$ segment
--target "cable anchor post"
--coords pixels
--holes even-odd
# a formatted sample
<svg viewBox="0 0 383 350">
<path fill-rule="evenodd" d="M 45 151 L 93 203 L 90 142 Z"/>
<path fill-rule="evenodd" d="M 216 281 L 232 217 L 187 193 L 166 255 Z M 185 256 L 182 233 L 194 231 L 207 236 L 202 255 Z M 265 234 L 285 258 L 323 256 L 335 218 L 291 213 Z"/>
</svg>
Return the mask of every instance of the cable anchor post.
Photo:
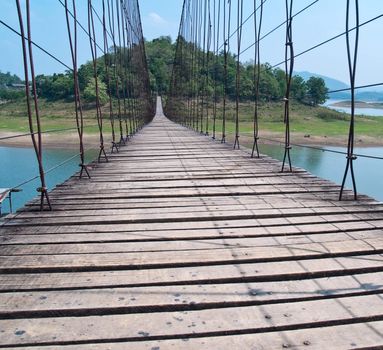
<svg viewBox="0 0 383 350">
<path fill-rule="evenodd" d="M 111 153 L 114 153 L 114 150 L 116 150 L 116 153 L 119 153 L 119 149 L 118 144 L 114 141 L 110 142 L 112 143 Z"/>
<path fill-rule="evenodd" d="M 239 137 L 241 137 L 237 134 L 236 133 L 235 139 L 234 146 L 233 144 L 233 149 L 240 149 L 239 141 Z"/>
<path fill-rule="evenodd" d="M 40 211 L 43 211 L 44 209 L 44 198 L 45 198 L 49 209 L 47 210 L 52 211 L 52 207 L 50 201 L 47 189 L 46 187 L 39 187 L 35 190 L 40 193 Z"/>
<path fill-rule="evenodd" d="M 339 201 L 343 200 L 342 199 L 348 172 L 350 170 L 351 177 L 353 189 L 354 200 L 358 199 L 355 176 L 354 171 L 353 163 L 357 158 L 358 157 L 354 154 L 348 154 L 346 157 L 347 160 L 346 167 L 341 186 L 339 197 Z"/>
<path fill-rule="evenodd" d="M 292 164 L 291 160 L 290 151 L 292 148 L 290 145 L 286 145 L 282 164 L 281 172 L 284 172 L 284 170 L 286 163 L 286 159 L 289 167 L 289 170 L 287 171 L 291 172 L 293 171 L 292 168 Z"/>
<path fill-rule="evenodd" d="M 102 157 L 104 157 L 106 163 L 107 162 L 109 161 L 105 150 L 104 144 L 100 144 L 100 148 L 98 158 L 98 163 L 102 163 L 101 162 Z"/>
<path fill-rule="evenodd" d="M 90 173 L 89 173 L 87 165 L 86 165 L 82 163 L 81 163 L 77 165 L 81 168 L 80 172 L 79 177 L 81 180 L 84 172 L 85 172 L 89 180 L 90 179 L 91 179 Z"/>
<path fill-rule="evenodd" d="M 258 158 L 260 157 L 259 152 L 258 142 L 259 138 L 257 135 L 255 138 L 254 136 L 254 140 L 252 148 L 251 158 L 254 158 L 254 155 L 256 152 L 256 156 L 255 157 Z"/>
</svg>

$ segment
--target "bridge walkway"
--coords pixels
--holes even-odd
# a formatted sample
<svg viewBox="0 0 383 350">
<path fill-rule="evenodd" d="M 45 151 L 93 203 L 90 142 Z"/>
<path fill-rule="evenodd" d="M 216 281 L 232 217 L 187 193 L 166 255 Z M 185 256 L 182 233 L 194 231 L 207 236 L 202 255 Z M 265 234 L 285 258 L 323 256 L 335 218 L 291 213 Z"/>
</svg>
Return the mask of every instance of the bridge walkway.
<svg viewBox="0 0 383 350">
<path fill-rule="evenodd" d="M 157 117 L 106 163 L 92 164 L 91 180 L 73 177 L 51 191 L 54 212 L 39 212 L 36 200 L 7 219 L 0 229 L 0 348 L 51 349 L 281 349 L 357 349 L 383 346 L 383 205 L 363 195 L 358 201 L 337 201 L 339 186 L 298 169 L 291 173 L 280 173 L 280 163 L 266 156 L 253 160 L 245 150 L 235 150 L 167 120 L 159 108 Z"/>
</svg>

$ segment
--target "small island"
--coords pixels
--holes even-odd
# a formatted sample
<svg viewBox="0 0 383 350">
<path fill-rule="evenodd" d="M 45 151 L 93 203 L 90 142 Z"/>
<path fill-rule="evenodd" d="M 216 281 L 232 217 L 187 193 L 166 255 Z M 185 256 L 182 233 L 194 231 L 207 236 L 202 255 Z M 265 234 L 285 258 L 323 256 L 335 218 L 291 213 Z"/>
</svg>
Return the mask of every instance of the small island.
<svg viewBox="0 0 383 350">
<path fill-rule="evenodd" d="M 383 109 L 383 102 L 371 102 L 359 101 L 355 101 L 355 107 L 358 108 L 368 108 L 379 109 Z M 336 107 L 346 107 L 350 108 L 351 106 L 351 101 L 349 100 L 342 100 L 344 101 L 339 101 L 332 104 L 329 106 Z"/>
</svg>

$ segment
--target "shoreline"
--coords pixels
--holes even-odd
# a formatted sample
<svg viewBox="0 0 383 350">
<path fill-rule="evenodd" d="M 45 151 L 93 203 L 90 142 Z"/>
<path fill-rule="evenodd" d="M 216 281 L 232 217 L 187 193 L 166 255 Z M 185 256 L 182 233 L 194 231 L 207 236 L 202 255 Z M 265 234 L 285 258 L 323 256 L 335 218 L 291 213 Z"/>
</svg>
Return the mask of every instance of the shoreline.
<svg viewBox="0 0 383 350">
<path fill-rule="evenodd" d="M 60 137 L 58 139 L 57 134 L 42 134 L 42 142 L 43 148 L 54 149 L 59 149 L 66 148 L 70 150 L 79 148 L 79 137 L 77 133 L 60 133 Z M 26 135 L 26 136 L 11 138 L 4 140 L 0 140 L 0 147 L 9 147 L 26 148 L 33 147 L 32 141 L 30 135 Z M 99 146 L 99 134 L 84 134 L 83 141 L 85 147 L 89 148 L 90 147 L 94 148 Z M 0 131 L 0 138 L 7 137 L 12 137 L 18 135 L 18 132 L 6 131 Z M 109 141 L 105 141 L 105 145 L 106 143 Z"/>
<path fill-rule="evenodd" d="M 336 137 L 334 136 L 328 136 L 307 135 L 291 132 L 291 143 L 310 146 L 316 146 L 323 147 L 327 146 L 340 147 L 347 147 L 347 136 Z M 60 133 L 59 139 L 56 134 L 42 134 L 43 144 L 43 148 L 54 149 L 59 149 L 63 148 L 74 149 L 78 148 L 78 133 Z M 21 137 L 0 140 L 0 147 L 32 147 L 32 142 L 30 136 L 29 135 Z M 261 130 L 259 134 L 259 142 L 262 144 L 274 144 L 276 145 L 284 143 L 284 137 L 279 133 Z M 355 147 L 383 147 L 383 140 L 376 138 L 362 135 L 355 138 Z M 84 144 L 85 148 L 98 148 L 99 144 L 99 134 L 84 134 Z M 252 134 L 244 133 L 239 136 L 245 145 L 252 143 Z M 0 138 L 16 136 L 19 133 L 8 131 L 0 131 Z M 111 140 L 105 139 L 105 145 L 109 144 Z M 228 140 L 231 140 L 231 135 L 228 135 Z M 266 139 L 271 139 L 271 141 Z"/>
<path fill-rule="evenodd" d="M 355 104 L 355 108 L 375 109 L 382 110 L 382 115 L 383 113 L 383 103 L 379 102 L 372 102 L 356 101 Z M 333 103 L 328 105 L 328 106 L 335 107 L 339 107 L 350 108 L 351 106 L 351 102 L 349 101 L 340 101 Z"/>
<path fill-rule="evenodd" d="M 311 135 L 308 137 L 302 134 L 291 132 L 291 145 L 295 144 L 304 146 L 329 147 L 342 147 L 347 148 L 348 137 L 346 136 L 339 137 L 329 136 L 315 136 Z M 284 144 L 284 137 L 279 133 L 272 132 L 268 131 L 260 131 L 259 136 L 259 143 L 264 144 L 275 145 Z M 370 147 L 383 147 L 383 140 L 372 137 L 366 136 L 360 136 L 355 139 L 355 147 L 365 148 Z M 240 140 L 245 144 L 252 144 L 253 137 L 246 134 L 240 134 Z M 228 138 L 231 142 L 231 134 Z"/>
</svg>

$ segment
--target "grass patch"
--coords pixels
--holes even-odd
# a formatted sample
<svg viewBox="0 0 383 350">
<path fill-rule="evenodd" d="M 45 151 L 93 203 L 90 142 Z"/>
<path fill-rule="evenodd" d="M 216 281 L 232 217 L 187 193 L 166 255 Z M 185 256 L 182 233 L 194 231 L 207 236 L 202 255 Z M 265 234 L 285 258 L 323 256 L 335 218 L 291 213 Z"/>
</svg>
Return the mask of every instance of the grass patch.
<svg viewBox="0 0 383 350">
<path fill-rule="evenodd" d="M 349 130 L 349 114 L 339 112 L 323 107 L 314 107 L 292 102 L 290 113 L 290 122 L 291 132 L 296 134 L 326 137 L 347 137 Z M 39 102 L 41 121 L 44 130 L 67 128 L 75 127 L 75 114 L 73 101 L 48 101 L 41 98 Z M 0 109 L 0 131 L 29 132 L 25 101 L 20 100 L 1 104 Z M 263 103 L 259 105 L 259 122 L 260 132 L 267 131 L 283 136 L 285 126 L 283 122 L 284 114 L 284 104 L 281 102 Z M 381 140 L 383 136 L 383 118 L 359 116 L 355 118 L 355 129 L 357 137 L 367 137 Z M 254 102 L 241 102 L 239 110 L 240 124 L 240 133 L 246 136 L 251 136 L 253 132 Z M 85 132 L 92 134 L 97 133 L 98 129 L 95 109 L 90 106 L 83 111 L 84 115 Z M 230 100 L 227 104 L 226 118 L 226 131 L 227 135 L 235 133 L 235 103 Z M 109 108 L 106 104 L 102 109 L 104 116 L 104 130 L 106 135 L 111 132 L 110 123 L 108 119 L 109 113 Z M 221 134 L 222 118 L 222 102 L 218 104 L 217 115 L 216 132 Z M 212 129 L 212 104 L 209 109 L 210 121 L 210 133 Z M 117 105 L 115 101 L 113 106 L 117 111 Z M 118 120 L 115 126 L 118 131 Z"/>
</svg>

